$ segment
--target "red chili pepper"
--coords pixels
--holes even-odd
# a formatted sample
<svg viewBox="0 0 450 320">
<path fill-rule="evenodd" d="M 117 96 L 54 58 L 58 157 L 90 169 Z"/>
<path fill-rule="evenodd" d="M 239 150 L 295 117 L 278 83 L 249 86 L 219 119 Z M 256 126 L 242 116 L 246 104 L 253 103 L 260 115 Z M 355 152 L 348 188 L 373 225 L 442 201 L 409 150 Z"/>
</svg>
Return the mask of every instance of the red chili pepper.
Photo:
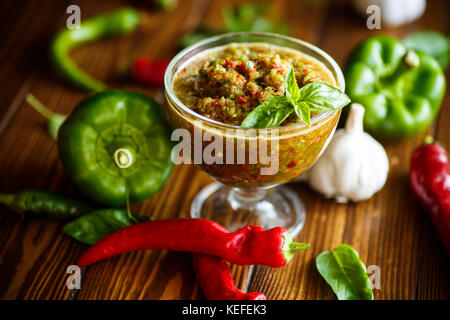
<svg viewBox="0 0 450 320">
<path fill-rule="evenodd" d="M 411 158 L 410 177 L 410 184 L 413 192 L 420 202 L 423 207 L 428 211 L 437 230 L 440 238 L 444 245 L 448 256 L 450 257 L 450 166 L 446 150 L 437 144 L 431 143 L 426 143 L 415 150 Z"/>
<path fill-rule="evenodd" d="M 221 258 L 213 256 L 201 254 L 192 254 L 192 260 L 198 283 L 206 299 L 211 300 L 266 300 L 265 294 L 260 293 L 245 293 L 235 287 L 233 276 L 227 263 Z"/>
<path fill-rule="evenodd" d="M 100 240 L 88 250 L 76 263 L 80 266 L 86 266 L 107 258 L 129 251 L 155 249 L 194 252 L 218 256 L 234 264 L 243 265 L 261 264 L 276 267 L 284 266 L 290 259 L 292 255 L 309 247 L 309 244 L 293 243 L 290 234 L 285 228 L 277 227 L 266 231 L 258 226 L 246 226 L 234 232 L 230 233 L 219 224 L 205 219 L 168 219 L 145 222 L 126 227 L 111 234 Z"/>
<path fill-rule="evenodd" d="M 132 69 L 132 78 L 144 84 L 151 85 L 164 85 L 164 74 L 167 67 L 170 62 L 165 60 L 156 61 L 152 61 L 144 57 L 139 57 L 134 63 Z"/>
</svg>

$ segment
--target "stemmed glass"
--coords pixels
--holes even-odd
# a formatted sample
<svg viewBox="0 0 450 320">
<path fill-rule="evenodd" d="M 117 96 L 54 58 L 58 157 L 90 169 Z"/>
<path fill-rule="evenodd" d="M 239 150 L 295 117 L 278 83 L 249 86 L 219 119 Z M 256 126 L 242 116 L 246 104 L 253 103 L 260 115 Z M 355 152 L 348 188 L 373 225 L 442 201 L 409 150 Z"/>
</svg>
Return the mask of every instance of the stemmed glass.
<svg viewBox="0 0 450 320">
<path fill-rule="evenodd" d="M 279 226 L 285 227 L 295 236 L 301 229 L 305 220 L 305 209 L 298 195 L 287 186 L 279 186 L 297 177 L 307 170 L 317 159 L 326 147 L 336 127 L 340 114 L 340 109 L 316 115 L 312 119 L 309 127 L 302 123 L 296 123 L 276 128 L 266 129 L 244 129 L 237 126 L 221 123 L 202 116 L 183 104 L 174 92 L 172 84 L 177 72 L 207 50 L 233 43 L 253 43 L 275 45 L 296 50 L 315 59 L 331 72 L 338 87 L 344 92 L 344 78 L 338 65 L 330 56 L 320 49 L 308 43 L 294 38 L 268 33 L 229 33 L 207 39 L 185 49 L 175 56 L 167 68 L 165 76 L 165 89 L 169 119 L 173 127 L 183 129 L 190 134 L 188 154 L 182 156 L 194 160 L 195 164 L 217 181 L 201 190 L 194 199 L 191 208 L 191 217 L 209 219 L 217 222 L 232 231 L 248 224 L 253 224 L 268 228 Z M 222 143 L 223 149 L 211 153 L 213 159 L 204 159 L 205 152 L 212 141 Z M 262 148 L 267 151 L 261 153 Z"/>
</svg>

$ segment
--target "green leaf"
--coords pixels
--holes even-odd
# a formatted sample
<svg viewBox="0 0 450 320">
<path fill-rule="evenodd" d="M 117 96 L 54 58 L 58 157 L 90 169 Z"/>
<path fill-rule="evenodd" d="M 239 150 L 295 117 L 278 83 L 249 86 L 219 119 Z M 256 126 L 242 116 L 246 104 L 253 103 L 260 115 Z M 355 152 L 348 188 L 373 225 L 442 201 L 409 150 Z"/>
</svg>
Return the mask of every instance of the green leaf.
<svg viewBox="0 0 450 320">
<path fill-rule="evenodd" d="M 436 59 L 443 69 L 447 68 L 449 60 L 449 42 L 446 36 L 438 32 L 434 31 L 421 31 L 410 34 L 403 41 L 407 48 L 423 52 L 430 55 Z"/>
<path fill-rule="evenodd" d="M 299 101 L 301 102 L 296 102 L 294 105 L 294 109 L 296 114 L 300 119 L 300 120 L 304 122 L 309 126 L 310 124 L 310 107 L 304 102 Z"/>
<path fill-rule="evenodd" d="M 358 253 L 350 246 L 346 244 L 342 244 L 331 252 L 325 251 L 319 254 L 316 259 L 316 268 L 321 275 L 333 290 L 339 300 L 373 300 L 373 294 L 370 281 L 367 275 L 365 266 L 359 258 Z"/>
<path fill-rule="evenodd" d="M 306 85 L 300 89 L 300 99 L 298 100 L 307 104 L 312 112 L 322 112 L 334 110 L 341 108 L 351 102 L 350 98 L 344 93 L 335 87 L 328 84 L 324 82 L 314 82 Z"/>
<path fill-rule="evenodd" d="M 316 82 L 308 84 L 299 89 L 293 69 L 287 74 L 285 81 L 286 91 L 284 97 L 275 97 L 267 100 L 254 109 L 242 122 L 241 127 L 250 128 L 269 128 L 278 126 L 295 110 L 296 115 L 305 123 L 310 126 L 310 112 L 323 112 L 341 108 L 348 104 L 351 100 L 343 92 L 333 86 L 323 82 Z"/>
<path fill-rule="evenodd" d="M 292 67 L 286 77 L 285 83 L 286 89 L 286 97 L 289 102 L 294 105 L 300 98 L 300 90 L 296 81 L 295 74 L 293 69 Z"/>
<path fill-rule="evenodd" d="M 270 128 L 279 126 L 294 110 L 290 103 L 286 99 L 283 95 L 280 97 L 275 97 L 268 99 L 261 104 L 257 107 L 250 113 L 247 116 L 241 124 L 241 127 L 248 128 Z"/>
<path fill-rule="evenodd" d="M 67 224 L 63 227 L 64 232 L 81 242 L 92 245 L 102 238 L 113 232 L 136 223 L 141 222 L 149 221 L 151 217 L 132 214 L 130 216 L 127 210 L 121 209 L 102 209 L 83 216 Z"/>
</svg>

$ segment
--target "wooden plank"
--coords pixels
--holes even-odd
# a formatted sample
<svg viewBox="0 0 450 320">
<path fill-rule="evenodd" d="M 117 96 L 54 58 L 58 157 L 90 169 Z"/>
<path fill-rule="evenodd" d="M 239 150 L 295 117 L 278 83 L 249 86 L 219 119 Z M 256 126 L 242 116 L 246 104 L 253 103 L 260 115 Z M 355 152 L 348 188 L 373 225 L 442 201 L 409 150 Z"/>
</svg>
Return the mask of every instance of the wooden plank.
<svg viewBox="0 0 450 320">
<path fill-rule="evenodd" d="M 335 299 L 334 294 L 315 270 L 314 259 L 322 251 L 331 249 L 345 241 L 356 248 L 366 265 L 378 265 L 381 269 L 381 290 L 375 290 L 375 299 L 450 299 L 449 261 L 444 254 L 429 218 L 413 199 L 407 183 L 408 164 L 411 151 L 422 141 L 420 137 L 406 142 L 386 144 L 391 164 L 389 179 L 384 189 L 369 201 L 357 204 L 339 205 L 318 195 L 303 184 L 291 185 L 304 201 L 308 214 L 304 229 L 295 240 L 312 242 L 311 248 L 293 258 L 288 266 L 278 269 L 255 266 L 247 290 L 264 292 L 269 299 Z M 14 7 L 2 3 L 2 11 L 11 13 L 8 18 L 0 21 L 0 34 L 7 45 L 0 48 L 0 97 L 6 102 L 0 110 L 0 156 L 3 161 L 0 170 L 0 192 L 12 192 L 27 188 L 42 188 L 76 193 L 76 189 L 65 174 L 57 155 L 56 145 L 45 133 L 44 120 L 22 101 L 24 95 L 29 89 L 43 102 L 57 112 L 68 113 L 87 94 L 64 83 L 47 71 L 47 66 L 32 63 L 20 70 L 21 63 L 29 57 L 29 52 L 39 52 L 34 61 L 42 61 L 46 46 L 39 49 L 39 45 L 64 24 L 66 2 L 47 1 L 44 5 L 36 0 Z M 68 299 L 69 291 L 66 287 L 66 269 L 88 248 L 62 233 L 63 223 L 34 220 L 21 220 L 2 206 L 0 217 L 0 299 Z M 169 58 L 176 53 L 176 42 L 181 35 L 201 22 L 218 28 L 222 26 L 221 1 L 185 0 L 172 12 L 154 11 L 141 4 L 138 8 L 148 14 L 147 22 L 139 31 L 127 36 L 104 40 L 84 46 L 73 53 L 74 60 L 89 73 L 114 87 L 139 91 L 162 100 L 161 89 L 146 88 L 118 77 L 117 72 L 139 54 L 155 58 Z M 195 280 L 189 254 L 164 251 L 142 251 L 122 255 L 99 263 L 87 269 L 78 299 L 200 299 L 202 295 Z M 320 46 L 342 65 L 353 46 L 368 35 L 379 33 L 365 29 L 365 21 L 357 17 L 347 6 L 347 2 L 277 0 L 273 9 L 285 18 L 295 36 Z M 132 211 L 155 218 L 188 217 L 192 200 L 201 189 L 212 181 L 207 175 L 194 167 L 182 165 L 177 167 L 165 187 L 153 198 L 132 206 Z M 426 15 L 416 23 L 403 27 L 380 31 L 401 37 L 414 29 L 431 28 L 448 32 L 448 3 L 429 0 Z M 130 3 L 125 1 L 82 0 L 74 2 L 80 6 L 83 18 Z M 449 148 L 450 138 L 448 103 L 450 99 L 448 93 L 435 130 L 438 139 Z M 238 287 L 245 288 L 247 284 L 248 268 L 231 266 Z M 8 33 L 3 25 L 15 25 Z M 1 134 L 1 122 L 6 130 Z"/>
</svg>

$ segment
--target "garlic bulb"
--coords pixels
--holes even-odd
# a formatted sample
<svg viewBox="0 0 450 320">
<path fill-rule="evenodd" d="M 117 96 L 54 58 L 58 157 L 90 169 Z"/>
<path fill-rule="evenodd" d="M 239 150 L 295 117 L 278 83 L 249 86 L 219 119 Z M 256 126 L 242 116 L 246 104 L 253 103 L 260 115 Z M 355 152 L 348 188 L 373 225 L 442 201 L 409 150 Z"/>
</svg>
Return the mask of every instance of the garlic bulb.
<svg viewBox="0 0 450 320">
<path fill-rule="evenodd" d="M 384 149 L 377 141 L 368 134 L 363 131 L 363 123 L 364 107 L 359 104 L 351 104 L 351 109 L 344 129 L 337 130 L 324 154 L 320 157 L 316 164 L 308 171 L 308 181 L 312 188 L 330 198 L 332 197 L 336 198 L 337 202 L 360 201 L 368 199 L 383 187 L 387 178 L 389 167 L 388 158 Z"/>
<path fill-rule="evenodd" d="M 371 5 L 377 5 L 380 9 L 381 20 L 388 26 L 393 27 L 412 22 L 420 17 L 424 13 L 426 6 L 426 0 L 353 0 L 354 8 L 364 17 L 368 17 L 367 8 Z"/>
</svg>

